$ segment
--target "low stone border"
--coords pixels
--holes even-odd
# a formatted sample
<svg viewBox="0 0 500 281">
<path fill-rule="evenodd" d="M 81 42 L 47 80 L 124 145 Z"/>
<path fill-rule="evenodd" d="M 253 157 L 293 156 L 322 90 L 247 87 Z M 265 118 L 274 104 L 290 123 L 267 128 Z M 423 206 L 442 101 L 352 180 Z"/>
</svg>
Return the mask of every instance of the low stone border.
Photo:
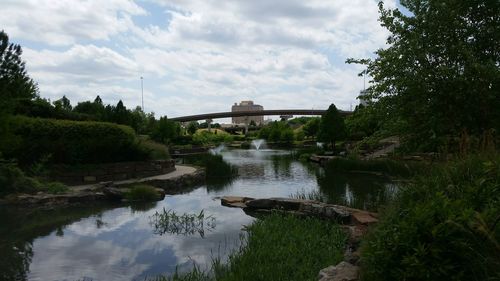
<svg viewBox="0 0 500 281">
<path fill-rule="evenodd" d="M 175 170 L 175 160 L 172 159 L 168 160 L 141 161 L 137 162 L 123 162 L 98 164 L 76 170 L 66 166 L 60 165 L 53 166 L 50 176 L 52 180 L 61 182 L 68 185 L 76 185 L 97 183 L 101 182 L 125 180 L 135 178 L 141 178 L 154 176 L 168 173 Z"/>
<path fill-rule="evenodd" d="M 165 179 L 152 178 L 150 179 L 139 179 L 135 182 L 124 184 L 117 184 L 111 181 L 94 184 L 82 189 L 75 190 L 70 187 L 70 191 L 62 194 L 50 194 L 40 192 L 36 194 L 12 194 L 1 200 L 0 204 L 5 205 L 24 206 L 50 208 L 81 204 L 99 201 L 123 201 L 125 195 L 129 190 L 129 186 L 137 183 L 150 185 L 157 188 L 157 190 L 161 196 L 160 201 L 167 195 L 171 195 L 189 192 L 201 184 L 205 182 L 205 170 L 199 167 L 195 172 Z"/>
</svg>

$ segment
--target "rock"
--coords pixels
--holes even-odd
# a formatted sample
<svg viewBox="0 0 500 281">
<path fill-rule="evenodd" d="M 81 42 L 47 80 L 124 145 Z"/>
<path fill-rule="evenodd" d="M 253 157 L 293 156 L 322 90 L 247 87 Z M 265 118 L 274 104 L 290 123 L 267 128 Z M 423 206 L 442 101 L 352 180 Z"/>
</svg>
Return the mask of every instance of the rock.
<svg viewBox="0 0 500 281">
<path fill-rule="evenodd" d="M 122 188 L 109 187 L 105 187 L 102 191 L 109 199 L 114 200 L 120 200 L 124 198 L 124 194 L 125 190 Z"/>
<path fill-rule="evenodd" d="M 221 198 L 221 205 L 229 207 L 231 207 L 246 208 L 247 206 L 245 202 L 255 199 L 247 197 L 227 196 L 225 196 Z"/>
<path fill-rule="evenodd" d="M 358 265 L 360 259 L 360 255 L 359 250 L 352 251 L 351 249 L 347 249 L 344 254 L 344 261 L 354 265 Z"/>
<path fill-rule="evenodd" d="M 367 226 L 361 225 L 352 225 L 348 226 L 344 225 L 340 227 L 347 232 L 348 236 L 348 243 L 349 247 L 355 250 L 361 242 L 361 238 L 367 233 Z"/>
<path fill-rule="evenodd" d="M 301 205 L 305 202 L 315 202 L 313 201 L 299 199 L 289 198 L 270 198 L 270 200 L 274 200 L 278 208 L 285 210 L 290 210 L 297 211 L 299 210 Z"/>
<path fill-rule="evenodd" d="M 255 200 L 250 200 L 247 202 L 246 203 L 247 207 L 253 209 L 274 209 L 277 205 L 276 201 L 272 199 L 253 199 Z"/>
<path fill-rule="evenodd" d="M 343 261 L 335 266 L 330 266 L 319 271 L 319 281 L 354 281 L 358 279 L 359 271 L 359 267 L 351 264 L 347 262 Z"/>
<path fill-rule="evenodd" d="M 96 184 L 95 185 L 96 189 L 101 189 L 107 187 L 111 187 L 115 184 L 114 183 L 113 181 L 103 181 L 105 182 L 100 182 Z"/>
<path fill-rule="evenodd" d="M 362 211 L 356 210 L 358 211 L 353 211 L 351 214 L 354 221 L 354 223 L 368 225 L 379 222 L 377 221 L 379 220 L 375 217 L 369 212 Z"/>
</svg>

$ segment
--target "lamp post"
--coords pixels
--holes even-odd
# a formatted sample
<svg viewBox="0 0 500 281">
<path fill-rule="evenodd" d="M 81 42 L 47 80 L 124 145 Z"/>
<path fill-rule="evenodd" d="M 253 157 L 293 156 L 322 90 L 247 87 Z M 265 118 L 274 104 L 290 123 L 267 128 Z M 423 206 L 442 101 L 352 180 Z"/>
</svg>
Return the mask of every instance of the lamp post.
<svg viewBox="0 0 500 281">
<path fill-rule="evenodd" d="M 141 81 L 141 89 L 142 105 L 142 111 L 145 112 L 144 108 L 144 104 L 143 89 L 143 78 L 142 76 L 140 77 Z"/>
</svg>

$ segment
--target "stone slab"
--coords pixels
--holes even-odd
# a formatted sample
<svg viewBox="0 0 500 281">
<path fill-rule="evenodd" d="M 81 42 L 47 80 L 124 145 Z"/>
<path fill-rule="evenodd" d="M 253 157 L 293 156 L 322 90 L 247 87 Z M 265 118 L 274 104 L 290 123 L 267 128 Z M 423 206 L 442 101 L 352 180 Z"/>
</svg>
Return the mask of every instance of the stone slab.
<svg viewBox="0 0 500 281">
<path fill-rule="evenodd" d="M 355 223 L 367 225 L 373 224 L 378 222 L 378 219 L 376 218 L 370 213 L 368 212 L 356 211 L 351 213 L 353 219 Z"/>
</svg>

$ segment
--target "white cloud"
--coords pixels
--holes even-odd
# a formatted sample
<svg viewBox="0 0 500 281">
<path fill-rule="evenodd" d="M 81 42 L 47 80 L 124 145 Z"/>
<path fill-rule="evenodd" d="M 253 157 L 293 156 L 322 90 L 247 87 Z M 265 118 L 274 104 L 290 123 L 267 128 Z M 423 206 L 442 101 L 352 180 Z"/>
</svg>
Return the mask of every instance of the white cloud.
<svg viewBox="0 0 500 281">
<path fill-rule="evenodd" d="M 145 14 L 145 10 L 132 1 L 126 0 L 110 0 L 102 1 L 98 0 L 76 1 L 54 0 L 11 0 L 2 2 L 2 15 L 0 19 L 0 25 L 13 37 L 42 42 L 51 45 L 65 46 L 73 44 L 80 40 L 109 40 L 111 36 L 124 32 L 132 25 L 131 16 Z"/>
<path fill-rule="evenodd" d="M 95 2 L 51 1 L 35 10 L 36 1 L 10 1 L 5 5 L 8 16 L 0 21 L 15 38 L 23 38 L 54 45 L 67 46 L 62 49 L 41 49 L 36 46 L 25 46 L 25 57 L 31 75 L 39 82 L 42 95 L 54 99 L 66 94 L 74 102 L 94 98 L 97 93 L 107 102 L 115 103 L 121 98 L 129 108 L 139 104 L 140 91 L 139 76 L 145 76 L 145 109 L 154 111 L 159 115 L 175 116 L 229 110 L 232 103 L 245 99 L 251 99 L 267 108 L 325 108 L 333 101 L 340 109 L 349 109 L 363 85 L 362 79 L 356 76 L 362 67 L 343 64 L 347 57 L 366 57 L 385 44 L 387 33 L 378 23 L 377 0 L 301 1 L 297 0 L 257 1 L 235 0 L 226 1 L 204 0 L 154 0 L 143 2 L 116 0 Z M 139 25 L 135 16 L 150 17 L 148 23 Z M 33 11 L 30 21 L 23 15 L 29 10 Z M 389 0 L 386 5 L 394 7 L 396 0 Z M 140 7 L 160 9 L 160 13 Z"/>
</svg>

